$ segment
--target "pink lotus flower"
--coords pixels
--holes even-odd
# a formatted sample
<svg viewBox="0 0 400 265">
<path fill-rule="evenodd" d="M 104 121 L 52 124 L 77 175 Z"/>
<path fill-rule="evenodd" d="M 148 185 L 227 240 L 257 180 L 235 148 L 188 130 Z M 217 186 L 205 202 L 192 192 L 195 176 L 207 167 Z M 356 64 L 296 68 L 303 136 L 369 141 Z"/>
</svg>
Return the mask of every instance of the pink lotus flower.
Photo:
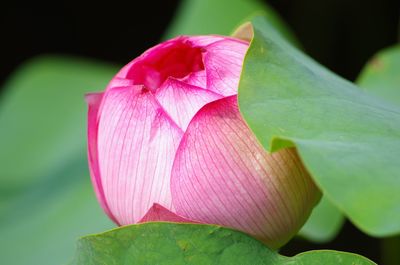
<svg viewBox="0 0 400 265">
<path fill-rule="evenodd" d="M 88 125 L 88 143 L 89 162 L 92 179 L 99 202 L 110 218 L 119 225 L 158 220 L 182 222 L 196 222 L 222 225 L 249 233 L 272 247 L 279 247 L 290 239 L 303 224 L 319 198 L 319 192 L 300 161 L 294 149 L 285 149 L 272 154 L 266 153 L 240 115 L 237 103 L 238 84 L 244 57 L 249 43 L 236 39 L 217 36 L 183 36 L 162 43 L 150 49 L 124 67 L 112 80 L 104 92 L 86 96 L 89 104 Z"/>
</svg>

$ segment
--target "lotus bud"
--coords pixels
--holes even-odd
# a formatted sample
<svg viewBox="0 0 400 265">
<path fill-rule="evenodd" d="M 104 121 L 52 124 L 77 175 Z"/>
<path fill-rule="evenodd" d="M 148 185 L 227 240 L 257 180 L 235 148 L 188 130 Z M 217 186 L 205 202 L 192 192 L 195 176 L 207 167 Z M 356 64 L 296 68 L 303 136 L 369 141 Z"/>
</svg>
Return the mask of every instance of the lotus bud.
<svg viewBox="0 0 400 265">
<path fill-rule="evenodd" d="M 280 247 L 290 239 L 302 226 L 320 197 L 320 193 L 302 164 L 294 148 L 288 148 L 270 154 L 265 151 L 240 115 L 237 102 L 238 85 L 245 54 L 248 48 L 248 42 L 228 37 L 214 36 L 181 36 L 153 47 L 121 69 L 111 81 L 104 92 L 86 95 L 89 106 L 88 123 L 88 157 L 92 181 L 101 206 L 111 219 L 119 225 L 124 225 L 150 221 L 194 222 L 220 225 L 243 231 L 250 234 L 274 248 Z"/>
</svg>

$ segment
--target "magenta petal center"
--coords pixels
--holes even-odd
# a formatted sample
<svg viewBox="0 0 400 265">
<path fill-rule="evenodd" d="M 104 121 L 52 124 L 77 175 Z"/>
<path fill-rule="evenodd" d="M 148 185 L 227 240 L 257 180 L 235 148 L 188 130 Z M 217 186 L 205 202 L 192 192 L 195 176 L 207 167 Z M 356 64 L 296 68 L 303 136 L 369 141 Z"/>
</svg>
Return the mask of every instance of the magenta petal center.
<svg viewBox="0 0 400 265">
<path fill-rule="evenodd" d="M 184 78 L 192 73 L 204 70 L 203 58 L 202 53 L 202 48 L 194 46 L 191 42 L 183 38 L 178 38 L 171 42 L 166 43 L 154 51 L 150 51 L 146 54 L 144 54 L 142 59 L 136 62 L 126 75 L 126 79 L 132 79 L 136 85 L 143 85 L 150 90 L 154 91 L 162 85 L 166 79 L 170 77 L 178 79 Z"/>
</svg>

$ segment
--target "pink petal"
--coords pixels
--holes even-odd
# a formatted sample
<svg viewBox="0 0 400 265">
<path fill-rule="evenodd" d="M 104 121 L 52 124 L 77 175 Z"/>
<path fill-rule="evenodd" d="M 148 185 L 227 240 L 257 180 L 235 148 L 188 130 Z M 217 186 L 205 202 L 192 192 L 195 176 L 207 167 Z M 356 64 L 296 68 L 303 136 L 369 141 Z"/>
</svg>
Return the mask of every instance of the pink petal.
<svg viewBox="0 0 400 265">
<path fill-rule="evenodd" d="M 199 88 L 198 87 L 189 85 L 181 81 L 171 78 L 166 80 L 163 86 L 158 89 L 155 94 L 156 98 L 170 116 L 178 125 L 182 130 L 186 130 L 188 124 L 198 110 L 206 104 L 222 97 L 222 96 L 207 90 Z"/>
<path fill-rule="evenodd" d="M 89 167 L 91 178 L 97 198 L 101 206 L 107 215 L 115 222 L 117 221 L 111 212 L 108 206 L 105 198 L 99 169 L 98 158 L 97 142 L 98 128 L 98 113 L 100 105 L 103 95 L 103 93 L 91 93 L 84 96 L 89 106 L 88 111 L 88 157 Z"/>
<path fill-rule="evenodd" d="M 203 89 L 206 89 L 207 85 L 207 78 L 206 71 L 204 70 L 195 72 L 189 74 L 186 78 L 182 79 L 183 82 L 190 85 L 196 86 Z"/>
<path fill-rule="evenodd" d="M 170 174 L 174 156 L 182 135 L 182 131 L 169 117 L 155 99 L 151 92 L 142 86 L 134 86 L 122 88 L 113 88 L 105 93 L 100 114 L 98 142 L 98 156 L 104 192 L 109 207 L 119 224 L 124 225 L 138 222 L 154 203 L 159 203 L 168 209 L 173 210 L 170 191 Z"/>
<path fill-rule="evenodd" d="M 219 94 L 226 96 L 234 95 L 237 94 L 239 81 L 244 57 L 248 48 L 248 43 L 231 38 L 227 38 L 214 43 L 206 47 L 207 52 L 204 56 L 204 63 L 207 75 L 207 89 Z"/>
<path fill-rule="evenodd" d="M 140 223 L 150 222 L 159 221 L 171 222 L 186 223 L 197 223 L 193 221 L 180 216 L 174 213 L 162 206 L 156 203 L 149 209 L 149 210 L 146 214 L 139 222 Z"/>
<path fill-rule="evenodd" d="M 215 35 L 205 35 L 201 36 L 190 36 L 188 39 L 195 45 L 200 47 L 204 47 L 221 40 L 226 39 L 226 37 Z"/>
<path fill-rule="evenodd" d="M 171 176 L 171 189 L 176 213 L 186 218 L 202 222 L 222 225 L 238 229 L 248 233 L 265 242 L 272 247 L 279 247 L 293 236 L 305 221 L 319 197 L 319 193 L 301 163 L 293 148 L 287 149 L 271 154 L 267 154 L 254 136 L 241 117 L 238 109 L 236 96 L 231 96 L 208 104 L 199 111 L 190 123 L 178 149 Z"/>
<path fill-rule="evenodd" d="M 115 76 L 110 82 L 107 87 L 107 89 L 110 88 L 110 89 L 116 87 L 122 87 L 133 86 L 134 84 L 133 80 L 123 78 Z"/>
</svg>

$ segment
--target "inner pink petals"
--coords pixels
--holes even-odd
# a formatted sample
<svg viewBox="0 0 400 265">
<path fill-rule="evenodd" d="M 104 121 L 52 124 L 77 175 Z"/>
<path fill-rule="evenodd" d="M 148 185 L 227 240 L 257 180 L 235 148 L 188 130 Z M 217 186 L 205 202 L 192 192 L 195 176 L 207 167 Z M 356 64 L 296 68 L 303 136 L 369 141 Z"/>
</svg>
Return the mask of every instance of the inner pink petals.
<svg viewBox="0 0 400 265">
<path fill-rule="evenodd" d="M 169 78 L 163 85 L 163 86 L 156 91 L 155 96 L 166 111 L 184 132 L 192 118 L 198 110 L 206 104 L 222 97 L 221 95 L 215 93 L 186 83 L 175 79 Z"/>
<path fill-rule="evenodd" d="M 168 77 L 172 77 L 178 79 L 183 78 L 195 72 L 204 70 L 202 51 L 201 47 L 196 46 L 185 37 L 181 37 L 165 43 L 153 49 L 144 55 L 132 65 L 130 69 L 126 74 L 126 78 L 134 80 L 134 84 L 142 84 L 152 91 L 154 91 L 161 86 Z"/>
<path fill-rule="evenodd" d="M 120 88 L 114 88 L 106 92 L 103 99 L 101 118 L 99 125 L 98 150 L 99 168 L 105 196 L 110 210 L 121 225 L 137 223 L 154 203 L 158 203 L 173 211 L 170 190 L 170 173 L 176 150 L 182 136 L 182 131 L 169 117 L 163 110 L 150 92 L 139 86 Z"/>
<path fill-rule="evenodd" d="M 207 75 L 205 70 L 201 71 L 194 72 L 189 75 L 180 81 L 182 81 L 186 83 L 186 84 L 196 86 L 200 88 L 206 89 L 207 87 Z"/>
<path fill-rule="evenodd" d="M 246 42 L 219 36 L 182 36 L 158 45 L 150 49 L 123 68 L 111 82 L 107 90 L 113 87 L 138 85 L 142 85 L 153 93 L 161 105 L 179 127 L 185 130 L 192 117 L 201 107 L 210 102 L 225 96 L 235 95 L 237 92 L 243 58 L 248 46 Z"/>
<path fill-rule="evenodd" d="M 231 39 L 224 39 L 209 45 L 206 49 L 207 51 L 204 56 L 204 63 L 206 68 L 207 78 L 207 89 L 225 96 L 228 96 L 237 94 L 241 71 L 245 54 L 248 48 L 248 44 L 239 40 Z"/>
</svg>

